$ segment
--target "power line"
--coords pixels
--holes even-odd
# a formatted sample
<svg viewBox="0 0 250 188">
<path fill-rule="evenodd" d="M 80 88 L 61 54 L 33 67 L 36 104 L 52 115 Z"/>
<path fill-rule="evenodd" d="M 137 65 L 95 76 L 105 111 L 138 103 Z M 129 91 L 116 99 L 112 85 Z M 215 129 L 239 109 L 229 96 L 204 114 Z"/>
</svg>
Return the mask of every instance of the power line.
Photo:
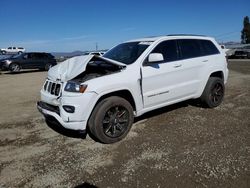
<svg viewBox="0 0 250 188">
<path fill-rule="evenodd" d="M 240 31 L 234 31 L 225 33 L 215 36 L 214 37 L 218 39 L 227 37 L 232 35 L 239 34 L 240 34 Z"/>
</svg>

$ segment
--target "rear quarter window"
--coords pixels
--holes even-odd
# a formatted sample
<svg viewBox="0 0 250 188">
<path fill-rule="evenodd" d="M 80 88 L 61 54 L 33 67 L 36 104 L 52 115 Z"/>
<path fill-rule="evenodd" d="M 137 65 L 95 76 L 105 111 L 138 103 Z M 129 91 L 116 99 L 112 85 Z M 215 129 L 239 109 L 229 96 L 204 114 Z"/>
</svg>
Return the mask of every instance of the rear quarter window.
<svg viewBox="0 0 250 188">
<path fill-rule="evenodd" d="M 220 53 L 216 46 L 213 44 L 214 43 L 208 40 L 200 40 L 200 43 L 202 48 L 203 54 L 204 56 L 209 55 L 219 54 Z"/>
<path fill-rule="evenodd" d="M 50 54 L 45 54 L 46 57 L 52 59 L 54 58 L 54 56 Z"/>
</svg>

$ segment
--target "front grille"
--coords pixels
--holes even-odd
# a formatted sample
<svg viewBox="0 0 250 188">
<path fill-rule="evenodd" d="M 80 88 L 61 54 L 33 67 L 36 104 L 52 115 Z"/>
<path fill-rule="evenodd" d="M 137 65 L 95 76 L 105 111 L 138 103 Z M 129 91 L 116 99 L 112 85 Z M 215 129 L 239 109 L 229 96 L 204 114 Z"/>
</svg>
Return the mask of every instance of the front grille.
<svg viewBox="0 0 250 188">
<path fill-rule="evenodd" d="M 61 89 L 61 83 L 58 83 L 48 80 L 47 79 L 44 85 L 44 89 L 43 87 L 44 91 L 45 91 L 53 95 L 58 96 L 59 96 Z"/>
</svg>

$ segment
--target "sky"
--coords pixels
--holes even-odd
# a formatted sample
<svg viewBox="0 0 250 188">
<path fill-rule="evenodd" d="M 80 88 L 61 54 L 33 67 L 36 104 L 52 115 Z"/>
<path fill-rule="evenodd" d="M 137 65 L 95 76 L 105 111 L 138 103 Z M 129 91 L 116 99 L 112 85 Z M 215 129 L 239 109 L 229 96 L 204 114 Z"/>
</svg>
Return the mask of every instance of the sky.
<svg viewBox="0 0 250 188">
<path fill-rule="evenodd" d="M 250 15 L 250 0 L 209 0 L 205 1 L 197 0 L 171 0 L 173 1 L 161 0 L 91 0 L 87 1 L 79 0 L 0 0 L 0 48 L 4 48 L 10 46 L 20 46 L 24 47 L 29 51 L 62 52 L 71 52 L 77 50 L 95 50 L 97 45 L 98 49 L 108 49 L 119 43 L 132 39 L 150 36 L 155 36 L 171 34 L 200 34 L 215 37 L 218 42 L 236 41 L 240 41 L 240 32 L 243 26 L 243 18 Z"/>
</svg>

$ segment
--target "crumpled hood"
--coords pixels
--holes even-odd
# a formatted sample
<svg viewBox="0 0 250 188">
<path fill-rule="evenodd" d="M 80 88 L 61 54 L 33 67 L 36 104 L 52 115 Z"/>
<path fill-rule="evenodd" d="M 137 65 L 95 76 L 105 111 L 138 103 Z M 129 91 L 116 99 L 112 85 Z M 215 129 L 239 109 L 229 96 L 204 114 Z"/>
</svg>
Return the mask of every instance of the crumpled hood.
<svg viewBox="0 0 250 188">
<path fill-rule="evenodd" d="M 64 82 L 70 80 L 74 78 L 80 74 L 85 71 L 87 64 L 93 59 L 97 59 L 102 60 L 108 63 L 114 64 L 118 66 L 125 66 L 127 65 L 110 59 L 98 56 L 92 55 L 83 55 L 85 56 L 80 56 L 74 57 L 64 61 L 53 67 L 48 71 L 48 78 L 55 81 L 55 80 L 59 80 Z"/>
<path fill-rule="evenodd" d="M 62 62 L 51 68 L 48 72 L 48 78 L 52 80 L 58 80 L 65 81 L 73 79 L 75 77 L 85 71 L 87 64 L 93 57 L 93 55 L 89 55 L 85 56 L 79 56 L 71 58 Z"/>
</svg>

